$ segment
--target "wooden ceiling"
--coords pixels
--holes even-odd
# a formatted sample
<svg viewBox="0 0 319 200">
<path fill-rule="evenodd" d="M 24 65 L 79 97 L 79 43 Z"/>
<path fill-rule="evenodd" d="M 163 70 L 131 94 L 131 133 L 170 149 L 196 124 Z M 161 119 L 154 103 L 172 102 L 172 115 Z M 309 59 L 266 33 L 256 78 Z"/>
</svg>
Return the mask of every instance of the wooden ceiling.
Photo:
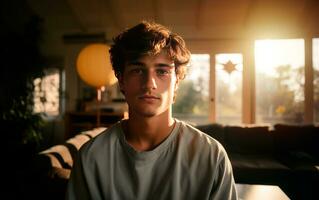
<svg viewBox="0 0 319 200">
<path fill-rule="evenodd" d="M 318 36 L 319 30 L 319 1 L 313 0 L 53 0 L 27 0 L 31 8 L 45 20 L 48 31 L 72 34 L 86 33 L 87 34 L 104 33 L 108 41 L 120 31 L 124 29 L 132 26 L 144 19 L 153 20 L 169 27 L 183 36 L 187 40 L 237 39 L 252 37 L 257 38 L 270 37 L 293 37 Z"/>
</svg>

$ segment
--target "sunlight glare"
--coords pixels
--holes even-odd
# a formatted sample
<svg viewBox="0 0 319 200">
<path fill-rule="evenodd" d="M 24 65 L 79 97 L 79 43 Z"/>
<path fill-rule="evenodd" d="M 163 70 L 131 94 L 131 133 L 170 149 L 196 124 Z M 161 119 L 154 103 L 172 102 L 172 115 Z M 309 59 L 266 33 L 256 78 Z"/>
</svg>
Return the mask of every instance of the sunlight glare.
<svg viewBox="0 0 319 200">
<path fill-rule="evenodd" d="M 319 38 L 314 38 L 313 41 L 313 65 L 314 69 L 319 70 Z"/>
<path fill-rule="evenodd" d="M 304 39 L 278 39 L 276 40 L 259 40 L 255 41 L 255 56 L 256 72 L 266 74 L 270 76 L 276 76 L 276 72 L 275 70 L 278 66 L 285 65 L 291 65 L 292 68 L 298 68 L 304 66 L 305 61 L 304 54 Z"/>
</svg>

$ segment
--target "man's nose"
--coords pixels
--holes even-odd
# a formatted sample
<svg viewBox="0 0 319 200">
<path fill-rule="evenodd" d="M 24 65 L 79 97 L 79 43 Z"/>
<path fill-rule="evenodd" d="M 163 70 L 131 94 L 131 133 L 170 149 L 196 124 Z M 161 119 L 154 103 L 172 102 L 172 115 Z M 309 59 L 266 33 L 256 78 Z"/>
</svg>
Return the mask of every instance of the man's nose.
<svg viewBox="0 0 319 200">
<path fill-rule="evenodd" d="M 150 71 L 149 71 L 145 74 L 144 81 L 144 85 L 145 89 L 156 89 L 157 87 L 156 81 L 156 77 L 154 73 Z"/>
</svg>

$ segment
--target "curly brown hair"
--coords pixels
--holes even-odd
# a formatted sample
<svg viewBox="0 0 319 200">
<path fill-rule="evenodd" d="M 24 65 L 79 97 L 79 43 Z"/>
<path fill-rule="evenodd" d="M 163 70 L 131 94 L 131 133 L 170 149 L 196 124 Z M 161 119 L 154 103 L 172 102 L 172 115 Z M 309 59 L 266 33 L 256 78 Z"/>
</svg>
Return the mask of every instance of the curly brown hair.
<svg viewBox="0 0 319 200">
<path fill-rule="evenodd" d="M 143 56 L 148 55 L 155 55 L 159 53 L 163 50 L 165 50 L 173 61 L 175 65 L 176 76 L 180 79 L 184 79 L 186 72 L 186 66 L 189 61 L 190 57 L 190 52 L 187 48 L 185 42 L 182 37 L 172 32 L 167 28 L 162 25 L 153 22 L 143 21 L 135 26 L 131 28 L 126 30 L 113 39 L 113 43 L 109 51 L 113 68 L 117 77 L 124 72 L 125 64 L 129 61 L 135 60 Z"/>
</svg>

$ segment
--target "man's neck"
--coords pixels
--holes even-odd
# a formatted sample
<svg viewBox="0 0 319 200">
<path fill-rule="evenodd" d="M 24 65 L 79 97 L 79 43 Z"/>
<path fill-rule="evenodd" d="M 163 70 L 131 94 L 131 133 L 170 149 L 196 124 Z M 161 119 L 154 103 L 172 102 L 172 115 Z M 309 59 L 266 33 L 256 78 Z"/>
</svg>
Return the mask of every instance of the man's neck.
<svg viewBox="0 0 319 200">
<path fill-rule="evenodd" d="M 125 134 L 127 142 L 135 149 L 138 151 L 146 151 L 154 149 L 157 146 L 169 136 L 174 127 L 175 121 L 170 115 L 164 113 L 158 116 L 150 117 L 143 117 L 132 115 L 127 121 L 125 128 Z"/>
</svg>

